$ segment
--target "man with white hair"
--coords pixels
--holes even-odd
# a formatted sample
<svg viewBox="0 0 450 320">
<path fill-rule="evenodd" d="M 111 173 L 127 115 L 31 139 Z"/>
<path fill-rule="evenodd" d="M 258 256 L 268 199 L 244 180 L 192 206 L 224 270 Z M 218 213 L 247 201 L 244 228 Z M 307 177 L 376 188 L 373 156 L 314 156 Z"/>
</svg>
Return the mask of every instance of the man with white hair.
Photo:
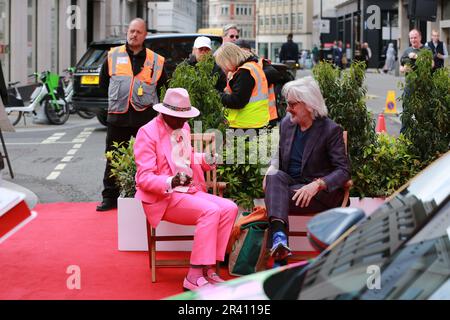
<svg viewBox="0 0 450 320">
<path fill-rule="evenodd" d="M 287 102 L 287 116 L 281 121 L 278 154 L 272 160 L 271 165 L 263 182 L 263 187 L 265 191 L 265 202 L 270 223 L 270 228 L 272 237 L 271 254 L 277 265 L 285 264 L 287 256 L 291 254 L 287 239 L 288 221 L 288 214 L 299 214 L 317 212 L 340 206 L 344 198 L 344 185 L 350 178 L 350 165 L 346 154 L 342 128 L 327 117 L 327 108 L 317 83 L 311 76 L 303 78 L 289 82 L 283 87 L 282 94 Z"/>
</svg>

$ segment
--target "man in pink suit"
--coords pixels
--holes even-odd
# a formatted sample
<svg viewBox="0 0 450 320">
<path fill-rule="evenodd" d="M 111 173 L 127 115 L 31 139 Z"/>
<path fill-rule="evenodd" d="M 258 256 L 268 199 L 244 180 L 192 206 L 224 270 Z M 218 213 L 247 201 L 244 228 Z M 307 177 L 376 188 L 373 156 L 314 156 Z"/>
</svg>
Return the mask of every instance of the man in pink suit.
<svg viewBox="0 0 450 320">
<path fill-rule="evenodd" d="M 224 281 L 214 271 L 213 266 L 218 261 L 223 261 L 228 240 L 238 212 L 238 207 L 232 201 L 207 193 L 204 175 L 204 171 L 212 170 L 216 157 L 202 153 L 194 153 L 191 145 L 190 130 L 187 120 L 200 114 L 199 110 L 191 106 L 188 92 L 183 88 L 167 89 L 163 103 L 157 104 L 152 107 L 160 114 L 138 131 L 134 147 L 134 151 L 137 170 L 136 177 L 136 198 L 141 200 L 148 220 L 153 227 L 157 226 L 162 219 L 174 223 L 186 225 L 196 225 L 193 247 L 190 259 L 191 265 L 183 283 L 184 289 L 190 290 Z"/>
</svg>

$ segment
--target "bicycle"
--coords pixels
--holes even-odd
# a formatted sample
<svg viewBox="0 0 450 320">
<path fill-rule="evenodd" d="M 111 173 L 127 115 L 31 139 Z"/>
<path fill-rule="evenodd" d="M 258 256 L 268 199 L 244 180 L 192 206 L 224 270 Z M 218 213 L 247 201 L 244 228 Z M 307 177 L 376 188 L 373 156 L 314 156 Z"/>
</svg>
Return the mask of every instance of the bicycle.
<svg viewBox="0 0 450 320">
<path fill-rule="evenodd" d="M 70 114 L 77 114 L 82 118 L 87 119 L 91 119 L 95 117 L 96 113 L 88 111 L 81 110 L 73 107 L 72 100 L 74 90 L 73 89 L 73 75 L 75 71 L 75 67 L 71 67 L 62 71 L 65 73 L 65 74 L 63 78 L 63 83 L 62 81 L 64 91 L 65 99 L 67 103 L 69 106 Z"/>
<path fill-rule="evenodd" d="M 64 124 L 68 119 L 70 115 L 69 107 L 64 97 L 64 92 L 62 87 L 60 84 L 60 76 L 49 71 L 45 71 L 41 73 L 34 73 L 30 76 L 38 77 L 42 84 L 35 89 L 32 94 L 30 100 L 30 104 L 25 105 L 17 87 L 20 81 L 7 84 L 9 88 L 14 88 L 14 94 L 10 93 L 8 95 L 8 105 L 5 106 L 5 110 L 10 121 L 14 126 L 18 124 L 23 115 L 25 125 L 26 124 L 25 115 L 31 113 L 35 116 L 37 107 L 40 106 L 44 109 L 45 114 L 51 124 L 60 125 Z"/>
</svg>

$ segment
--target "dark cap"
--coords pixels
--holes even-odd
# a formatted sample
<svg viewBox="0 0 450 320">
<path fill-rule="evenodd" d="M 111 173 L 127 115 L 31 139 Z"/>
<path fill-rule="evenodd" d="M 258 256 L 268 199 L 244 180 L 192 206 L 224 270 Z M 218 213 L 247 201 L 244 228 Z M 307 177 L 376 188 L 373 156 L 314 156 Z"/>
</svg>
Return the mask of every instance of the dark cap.
<svg viewBox="0 0 450 320">
<path fill-rule="evenodd" d="M 239 39 L 234 43 L 241 48 L 250 50 L 252 49 L 250 43 L 247 41 L 243 39 Z"/>
</svg>

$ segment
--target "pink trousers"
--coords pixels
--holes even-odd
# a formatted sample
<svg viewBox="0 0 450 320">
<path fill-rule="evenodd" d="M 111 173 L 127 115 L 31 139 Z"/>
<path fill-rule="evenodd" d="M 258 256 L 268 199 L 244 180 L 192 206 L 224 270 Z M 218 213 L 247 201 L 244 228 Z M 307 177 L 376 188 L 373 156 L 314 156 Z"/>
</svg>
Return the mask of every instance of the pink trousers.
<svg viewBox="0 0 450 320">
<path fill-rule="evenodd" d="M 171 199 L 162 220 L 183 225 L 196 225 L 193 246 L 190 261 L 191 265 L 213 265 L 218 261 L 223 261 L 230 234 L 238 212 L 238 208 L 236 204 L 229 200 L 200 191 L 192 194 L 179 193 L 175 192 L 171 195 Z M 144 210 L 147 216 L 151 214 L 150 205 L 143 203 Z"/>
</svg>

